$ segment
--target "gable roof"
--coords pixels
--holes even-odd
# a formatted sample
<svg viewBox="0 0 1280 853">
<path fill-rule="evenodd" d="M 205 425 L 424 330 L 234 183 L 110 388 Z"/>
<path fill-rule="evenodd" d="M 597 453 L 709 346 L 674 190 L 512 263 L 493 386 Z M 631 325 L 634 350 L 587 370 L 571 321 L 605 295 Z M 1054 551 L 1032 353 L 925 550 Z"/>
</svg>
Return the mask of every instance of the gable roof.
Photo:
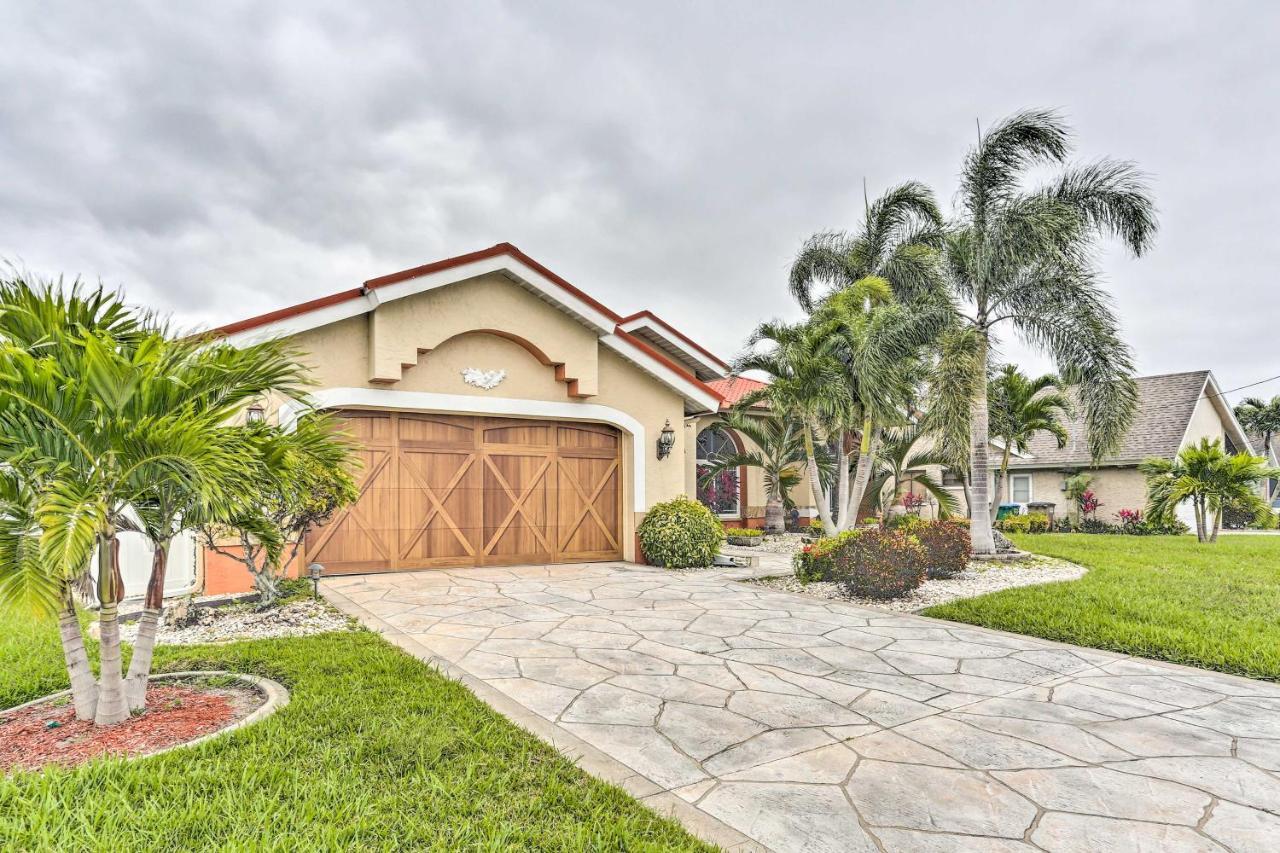
<svg viewBox="0 0 1280 853">
<path fill-rule="evenodd" d="M 1211 400 L 1236 444 L 1248 444 L 1210 370 L 1202 370 L 1134 378 L 1138 388 L 1138 404 L 1134 420 L 1116 453 L 1101 461 L 1101 465 L 1133 465 L 1149 457 L 1171 458 L 1177 454 L 1188 431 L 1193 413 L 1201 399 Z M 1088 467 L 1092 465 L 1083 413 L 1076 392 L 1070 389 L 1067 394 L 1076 404 L 1075 416 L 1063 421 L 1069 438 L 1064 448 L 1058 448 L 1056 439 L 1048 433 L 1038 432 L 1027 445 L 1028 457 L 1011 462 L 1011 467 L 1035 468 L 1044 467 Z"/>
<path fill-rule="evenodd" d="M 646 314 L 681 342 L 676 350 L 693 348 L 713 360 L 712 356 L 672 327 L 646 312 L 626 318 L 622 317 L 509 243 L 499 243 L 492 247 L 369 279 L 361 286 L 218 327 L 212 332 L 234 343 L 267 336 L 284 337 L 372 311 L 380 304 L 491 273 L 499 273 L 595 330 L 601 343 L 682 395 L 693 410 L 719 410 L 723 398 L 688 367 L 654 345 L 653 339 L 643 340 L 624 328 L 624 323 Z"/>
<path fill-rule="evenodd" d="M 644 310 L 623 318 L 618 322 L 620 328 L 650 343 L 684 365 L 699 378 L 708 381 L 725 377 L 729 370 L 729 365 L 649 310 Z"/>
</svg>

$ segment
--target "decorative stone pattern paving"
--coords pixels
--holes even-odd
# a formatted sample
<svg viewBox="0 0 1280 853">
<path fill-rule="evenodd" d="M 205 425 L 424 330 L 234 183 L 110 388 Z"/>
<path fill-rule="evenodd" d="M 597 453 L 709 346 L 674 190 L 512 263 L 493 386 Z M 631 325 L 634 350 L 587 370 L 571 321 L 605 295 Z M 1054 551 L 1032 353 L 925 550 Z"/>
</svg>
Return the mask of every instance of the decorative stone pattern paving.
<svg viewBox="0 0 1280 853">
<path fill-rule="evenodd" d="M 607 777 L 618 761 L 635 775 L 612 779 L 723 846 L 784 851 L 1272 851 L 1280 849 L 1280 686 L 900 614 L 866 609 L 736 583 L 746 572 L 675 573 L 620 563 L 438 571 L 337 578 L 322 583 L 334 604 L 470 682 L 479 694 L 498 690 L 530 727 Z"/>
</svg>

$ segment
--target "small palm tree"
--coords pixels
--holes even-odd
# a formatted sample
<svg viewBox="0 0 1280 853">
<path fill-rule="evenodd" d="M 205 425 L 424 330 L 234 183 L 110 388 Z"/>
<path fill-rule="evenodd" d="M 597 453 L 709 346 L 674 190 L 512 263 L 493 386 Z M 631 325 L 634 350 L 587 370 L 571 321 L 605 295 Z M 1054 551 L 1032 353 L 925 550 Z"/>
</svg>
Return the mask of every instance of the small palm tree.
<svg viewBox="0 0 1280 853">
<path fill-rule="evenodd" d="M 1072 402 L 1061 390 L 1061 381 L 1052 373 L 1031 380 L 1010 363 L 1002 366 L 988 385 L 990 436 L 1003 444 L 1003 450 L 991 504 L 992 511 L 999 507 L 1007 478 L 1010 456 L 1013 451 L 1025 452 L 1029 443 L 1037 432 L 1047 432 L 1054 436 L 1059 448 L 1065 447 L 1069 435 L 1059 419 L 1070 415 L 1073 410 Z"/>
<path fill-rule="evenodd" d="M 1267 466 L 1264 458 L 1246 453 L 1226 454 L 1221 440 L 1202 438 L 1199 443 L 1181 450 L 1175 459 L 1149 458 L 1138 467 L 1147 479 L 1147 514 L 1149 518 L 1170 522 L 1176 518 L 1176 508 L 1185 501 L 1191 501 L 1195 512 L 1198 542 L 1216 542 L 1220 528 L 1224 509 L 1230 508 L 1253 515 L 1261 523 L 1269 522 L 1271 514 L 1270 506 L 1258 493 L 1258 484 L 1269 477 L 1280 476 L 1280 470 Z"/>
<path fill-rule="evenodd" d="M 1105 159 L 1066 169 L 1046 186 L 1027 190 L 1022 182 L 1032 167 L 1064 164 L 1070 149 L 1070 130 L 1054 112 L 1028 111 L 1009 117 L 982 135 L 963 163 L 959 194 L 961 218 L 948 233 L 944 245 L 944 281 L 959 317 L 956 326 L 939 341 L 944 354 L 931 384 L 935 398 L 930 408 L 949 425 L 942 439 L 951 458 L 967 454 L 970 466 L 971 530 L 975 553 L 994 551 L 988 490 L 990 430 L 986 380 L 998 330 L 1007 322 L 1019 338 L 1054 358 L 1061 378 L 1076 387 L 1094 460 L 1114 451 L 1129 427 L 1138 401 L 1131 350 L 1120 338 L 1118 322 L 1092 262 L 1100 236 L 1115 235 L 1137 256 L 1149 249 L 1157 228 L 1154 205 L 1142 176 L 1132 164 Z"/>
<path fill-rule="evenodd" d="M 736 410 L 728 413 L 722 423 L 717 423 L 712 429 L 729 429 L 750 439 L 757 449 L 737 452 L 711 461 L 701 478 L 707 480 L 724 471 L 733 471 L 743 466 L 762 469 L 766 493 L 765 528 L 768 533 L 781 533 L 785 530 L 784 513 L 794 506 L 789 491 L 801 482 L 803 469 L 807 461 L 803 427 L 793 420 L 774 414 L 754 416 Z M 826 449 L 814 447 L 819 466 L 829 467 L 830 463 Z"/>
<path fill-rule="evenodd" d="M 1254 397 L 1244 399 L 1233 409 L 1243 428 L 1262 435 L 1264 455 L 1272 446 L 1273 439 L 1280 435 L 1280 394 L 1267 401 Z"/>
<path fill-rule="evenodd" d="M 900 497 L 903 485 L 909 483 L 920 486 L 938 503 L 941 515 L 945 517 L 958 511 L 959 505 L 954 495 L 935 478 L 923 469 L 927 466 L 947 466 L 947 459 L 932 448 L 922 449 L 916 448 L 926 436 L 925 430 L 918 423 L 903 427 L 883 430 L 882 449 L 877 460 L 877 469 L 869 488 L 872 495 L 879 495 L 881 514 L 887 518 L 889 510 Z"/>
<path fill-rule="evenodd" d="M 769 376 L 770 382 L 764 387 L 746 395 L 740 404 L 744 408 L 763 401 L 780 417 L 792 420 L 800 430 L 810 485 L 825 532 L 832 534 L 838 531 L 830 509 L 829 483 L 824 483 L 817 447 L 830 435 L 842 435 L 852 420 L 854 402 L 838 352 L 841 342 L 837 326 L 830 322 L 791 324 L 774 322 L 762 324 L 752 335 L 748 345 L 769 344 L 768 349 L 742 355 L 734 364 L 735 372 L 758 370 Z M 842 449 L 835 463 L 847 471 L 847 456 Z"/>
</svg>

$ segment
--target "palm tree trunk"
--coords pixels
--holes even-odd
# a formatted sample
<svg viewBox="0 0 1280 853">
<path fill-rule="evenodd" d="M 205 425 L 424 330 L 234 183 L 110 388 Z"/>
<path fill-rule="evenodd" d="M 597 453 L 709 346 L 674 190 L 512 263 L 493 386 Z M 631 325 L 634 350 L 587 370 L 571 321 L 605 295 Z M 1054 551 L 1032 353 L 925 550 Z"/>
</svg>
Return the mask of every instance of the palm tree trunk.
<svg viewBox="0 0 1280 853">
<path fill-rule="evenodd" d="M 72 589 L 68 586 L 64 589 L 63 606 L 59 614 L 59 629 L 64 658 L 70 679 L 73 702 L 78 720 L 94 720 L 97 702 L 97 684 L 91 668 L 77 616 Z"/>
<path fill-rule="evenodd" d="M 813 439 L 813 428 L 806 423 L 805 429 L 804 444 L 807 460 L 807 467 L 812 492 L 825 533 L 831 535 L 835 533 L 836 529 L 831 515 L 830 508 L 826 493 L 822 488 Z"/>
<path fill-rule="evenodd" d="M 984 341 L 980 346 L 978 365 L 983 375 L 976 378 L 974 398 L 971 402 L 970 466 L 970 488 L 972 495 L 970 528 L 973 552 L 977 554 L 991 554 L 995 552 L 988 484 L 989 470 L 988 446 L 989 438 L 989 418 L 986 376 L 986 346 Z"/>
<path fill-rule="evenodd" d="M 1195 514 L 1196 524 L 1196 534 L 1199 543 L 1204 543 L 1206 539 L 1205 508 L 1201 497 L 1197 496 L 1193 498 L 1193 506 Z"/>
<path fill-rule="evenodd" d="M 993 518 L 996 513 L 1003 497 L 1004 486 L 1008 476 L 1007 472 L 1010 454 L 1010 450 L 1007 445 L 1003 450 L 1002 458 L 998 477 L 995 478 L 992 501 L 991 499 L 991 511 Z"/>
<path fill-rule="evenodd" d="M 876 445 L 872 420 L 868 417 L 863 423 L 863 435 L 859 451 L 859 456 L 854 484 L 848 499 L 849 503 L 849 512 L 855 526 L 858 521 L 857 517 L 873 470 Z"/>
<path fill-rule="evenodd" d="M 143 613 L 140 619 L 125 687 L 126 700 L 130 711 L 145 709 L 146 691 L 151 670 L 156 637 L 163 606 L 163 596 L 170 544 L 168 540 L 154 542 L 153 563 L 146 594 Z"/>
<path fill-rule="evenodd" d="M 770 534 L 778 534 L 785 531 L 785 522 L 784 503 L 781 496 L 770 494 L 766 501 L 765 514 L 765 531 Z"/>
<path fill-rule="evenodd" d="M 838 509 L 838 516 L 836 520 L 836 527 L 840 532 L 849 528 L 849 515 L 847 505 L 850 485 L 849 480 L 849 455 L 845 450 L 845 444 L 846 436 L 842 430 L 837 454 L 838 464 L 838 480 L 836 505 Z"/>
<path fill-rule="evenodd" d="M 118 606 L 122 596 L 121 582 L 118 565 L 119 542 L 113 530 L 99 536 L 98 588 L 100 606 L 100 679 L 95 721 L 96 725 L 108 725 L 120 722 L 129 717 L 129 710 L 125 700 L 118 612 Z"/>
<path fill-rule="evenodd" d="M 1220 506 L 1214 512 L 1212 532 L 1209 541 L 1216 544 L 1219 535 L 1224 508 Z"/>
</svg>

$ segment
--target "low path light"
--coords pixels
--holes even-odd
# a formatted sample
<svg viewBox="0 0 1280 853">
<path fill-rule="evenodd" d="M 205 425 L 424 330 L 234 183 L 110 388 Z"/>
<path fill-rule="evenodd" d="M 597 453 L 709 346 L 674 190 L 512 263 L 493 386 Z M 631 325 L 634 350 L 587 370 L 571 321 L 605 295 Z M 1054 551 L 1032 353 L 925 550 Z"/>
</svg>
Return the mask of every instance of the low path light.
<svg viewBox="0 0 1280 853">
<path fill-rule="evenodd" d="M 313 597 L 318 599 L 318 584 L 324 569 L 323 565 L 315 561 L 308 566 L 308 573 L 313 582 Z"/>
</svg>

